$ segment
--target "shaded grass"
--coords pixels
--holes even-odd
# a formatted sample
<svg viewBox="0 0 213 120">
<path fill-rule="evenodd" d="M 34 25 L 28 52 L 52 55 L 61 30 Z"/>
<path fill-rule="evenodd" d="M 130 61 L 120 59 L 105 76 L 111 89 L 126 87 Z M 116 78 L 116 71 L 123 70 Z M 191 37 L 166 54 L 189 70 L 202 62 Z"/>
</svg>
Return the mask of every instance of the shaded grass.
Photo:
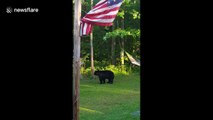
<svg viewBox="0 0 213 120">
<path fill-rule="evenodd" d="M 114 83 L 112 84 L 104 84 L 100 85 L 99 82 L 98 78 L 92 79 L 85 79 L 85 78 L 80 81 L 80 120 L 139 120 L 141 116 L 133 116 L 132 113 L 136 111 L 140 110 L 140 75 L 138 74 L 122 75 L 116 74 L 118 75 L 115 75 Z"/>
</svg>

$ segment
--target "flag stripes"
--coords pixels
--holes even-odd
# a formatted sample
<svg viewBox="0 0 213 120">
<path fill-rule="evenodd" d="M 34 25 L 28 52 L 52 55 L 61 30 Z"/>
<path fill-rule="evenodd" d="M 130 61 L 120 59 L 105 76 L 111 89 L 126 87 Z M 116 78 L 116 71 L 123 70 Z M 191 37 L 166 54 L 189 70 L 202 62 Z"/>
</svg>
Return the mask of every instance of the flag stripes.
<svg viewBox="0 0 213 120">
<path fill-rule="evenodd" d="M 87 35 L 89 35 L 92 31 L 93 25 L 102 26 L 110 26 L 112 25 L 115 18 L 119 10 L 122 3 L 122 0 L 100 0 L 93 8 L 93 9 L 88 12 L 81 20 L 80 29 L 80 36 Z"/>
</svg>

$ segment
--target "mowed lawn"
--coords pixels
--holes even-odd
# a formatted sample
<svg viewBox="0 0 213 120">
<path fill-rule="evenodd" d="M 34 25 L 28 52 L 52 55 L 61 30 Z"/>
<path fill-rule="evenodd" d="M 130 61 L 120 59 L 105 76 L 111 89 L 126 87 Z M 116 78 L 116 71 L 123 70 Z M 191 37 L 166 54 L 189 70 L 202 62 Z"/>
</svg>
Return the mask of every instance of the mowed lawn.
<svg viewBox="0 0 213 120">
<path fill-rule="evenodd" d="M 140 73 L 136 74 L 124 75 L 115 75 L 114 83 L 112 84 L 99 84 L 99 82 L 98 78 L 93 79 L 81 79 L 80 84 L 80 120 L 140 120 L 139 109 L 140 111 Z"/>
</svg>

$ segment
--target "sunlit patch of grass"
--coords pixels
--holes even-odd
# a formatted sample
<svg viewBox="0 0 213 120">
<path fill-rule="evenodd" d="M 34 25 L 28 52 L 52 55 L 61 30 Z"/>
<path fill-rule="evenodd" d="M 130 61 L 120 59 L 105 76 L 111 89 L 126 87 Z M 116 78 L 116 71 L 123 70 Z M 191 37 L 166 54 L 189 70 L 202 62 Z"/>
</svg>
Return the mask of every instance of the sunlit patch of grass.
<svg viewBox="0 0 213 120">
<path fill-rule="evenodd" d="M 80 111 L 85 111 L 90 113 L 94 113 L 105 114 L 99 111 L 86 108 L 82 107 L 80 107 Z"/>
<path fill-rule="evenodd" d="M 93 87 L 95 86 L 85 85 L 80 85 L 80 87 Z"/>
</svg>

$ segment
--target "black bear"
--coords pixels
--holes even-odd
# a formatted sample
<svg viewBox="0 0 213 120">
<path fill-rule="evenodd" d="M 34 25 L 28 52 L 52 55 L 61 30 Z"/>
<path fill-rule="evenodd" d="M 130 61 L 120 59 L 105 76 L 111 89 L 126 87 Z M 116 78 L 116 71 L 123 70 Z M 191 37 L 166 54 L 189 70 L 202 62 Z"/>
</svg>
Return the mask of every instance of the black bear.
<svg viewBox="0 0 213 120">
<path fill-rule="evenodd" d="M 112 71 L 108 70 L 101 71 L 97 70 L 99 71 L 95 71 L 94 74 L 95 75 L 99 77 L 100 83 L 100 84 L 105 83 L 105 79 L 108 79 L 108 82 L 107 83 L 113 84 L 114 74 Z"/>
</svg>

